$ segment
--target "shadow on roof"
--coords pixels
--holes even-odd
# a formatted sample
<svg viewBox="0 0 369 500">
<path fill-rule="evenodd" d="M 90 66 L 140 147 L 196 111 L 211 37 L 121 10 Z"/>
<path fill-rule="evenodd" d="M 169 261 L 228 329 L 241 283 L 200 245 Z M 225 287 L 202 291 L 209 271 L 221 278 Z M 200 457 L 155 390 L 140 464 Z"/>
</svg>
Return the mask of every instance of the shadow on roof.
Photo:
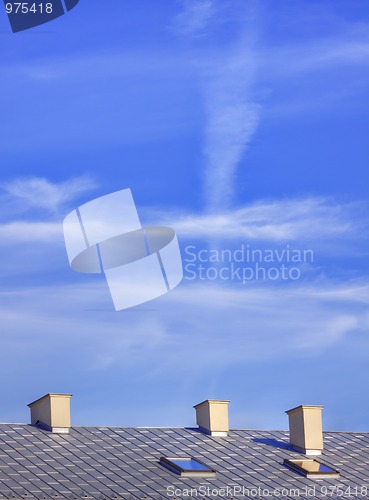
<svg viewBox="0 0 369 500">
<path fill-rule="evenodd" d="M 263 444 L 277 448 L 289 450 L 293 450 L 292 446 L 288 443 L 283 441 L 279 441 L 273 438 L 253 438 L 252 440 L 253 442 Z"/>
</svg>

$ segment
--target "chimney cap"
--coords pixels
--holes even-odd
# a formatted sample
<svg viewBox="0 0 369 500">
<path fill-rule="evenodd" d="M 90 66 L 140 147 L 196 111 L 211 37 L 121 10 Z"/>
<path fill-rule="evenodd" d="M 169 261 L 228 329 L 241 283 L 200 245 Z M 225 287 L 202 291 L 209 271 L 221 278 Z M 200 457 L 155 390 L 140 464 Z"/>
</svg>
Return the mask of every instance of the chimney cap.
<svg viewBox="0 0 369 500">
<path fill-rule="evenodd" d="M 218 404 L 216 403 L 225 404 L 229 404 L 230 402 L 230 400 L 218 400 L 209 399 L 202 401 L 202 402 L 195 405 L 192 407 L 196 409 L 198 407 L 206 403 L 211 404 Z"/>
<path fill-rule="evenodd" d="M 72 394 L 56 393 L 47 393 L 47 394 L 28 404 L 27 406 L 31 408 L 32 406 L 47 397 L 62 397 L 71 398 L 72 396 Z"/>
<path fill-rule="evenodd" d="M 284 412 L 288 415 L 294 412 L 299 410 L 310 409 L 322 409 L 325 407 L 321 405 L 300 405 L 298 406 Z"/>
</svg>

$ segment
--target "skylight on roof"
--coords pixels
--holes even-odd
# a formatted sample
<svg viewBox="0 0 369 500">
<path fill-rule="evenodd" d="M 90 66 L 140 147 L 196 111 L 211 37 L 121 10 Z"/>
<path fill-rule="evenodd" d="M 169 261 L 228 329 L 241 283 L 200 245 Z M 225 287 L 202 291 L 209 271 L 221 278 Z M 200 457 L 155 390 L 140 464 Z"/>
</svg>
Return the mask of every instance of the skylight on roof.
<svg viewBox="0 0 369 500">
<path fill-rule="evenodd" d="M 325 478 L 334 478 L 339 477 L 339 471 L 336 470 L 322 463 L 315 459 L 285 459 L 284 464 L 291 469 L 303 475 L 308 478 L 312 479 Z"/>
<path fill-rule="evenodd" d="M 160 461 L 161 465 L 162 465 L 173 472 L 182 476 L 188 476 L 215 477 L 215 471 L 199 460 L 195 459 L 191 457 L 161 457 Z"/>
</svg>

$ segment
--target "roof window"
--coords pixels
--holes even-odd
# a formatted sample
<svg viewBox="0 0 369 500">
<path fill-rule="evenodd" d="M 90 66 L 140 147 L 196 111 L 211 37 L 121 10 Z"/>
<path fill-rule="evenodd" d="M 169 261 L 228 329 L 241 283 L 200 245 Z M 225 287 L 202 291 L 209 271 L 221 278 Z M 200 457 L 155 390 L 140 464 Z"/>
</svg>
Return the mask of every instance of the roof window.
<svg viewBox="0 0 369 500">
<path fill-rule="evenodd" d="M 292 459 L 285 459 L 284 464 L 291 469 L 303 475 L 308 478 L 312 479 L 329 478 L 334 478 L 339 477 L 339 472 L 336 470 L 322 463 L 315 459 Z"/>
<path fill-rule="evenodd" d="M 215 477 L 215 471 L 199 460 L 195 459 L 191 457 L 161 457 L 160 462 L 163 466 L 175 473 L 185 477 L 193 476 L 210 477 Z"/>
</svg>

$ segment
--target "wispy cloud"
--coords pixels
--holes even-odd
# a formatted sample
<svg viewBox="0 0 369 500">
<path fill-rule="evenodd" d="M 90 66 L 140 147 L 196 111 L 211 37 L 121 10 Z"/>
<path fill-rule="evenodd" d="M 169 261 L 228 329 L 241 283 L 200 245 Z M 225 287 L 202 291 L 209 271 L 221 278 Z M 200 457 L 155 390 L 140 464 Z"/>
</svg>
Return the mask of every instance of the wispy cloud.
<svg viewBox="0 0 369 500">
<path fill-rule="evenodd" d="M 207 61 L 201 60 L 198 65 L 200 83 L 204 97 L 206 117 L 204 136 L 204 156 L 205 160 L 204 191 L 206 210 L 212 212 L 222 210 L 231 204 L 234 193 L 234 183 L 237 167 L 258 125 L 260 116 L 260 106 L 254 96 L 253 88 L 257 63 L 254 49 L 257 20 L 253 10 L 254 2 L 248 3 L 249 9 L 236 2 L 239 15 L 242 19 L 242 29 L 235 25 L 233 41 L 217 51 L 213 51 Z M 236 5 L 224 4 L 222 9 L 218 8 L 221 3 L 210 0 L 186 0 L 182 11 L 175 20 L 177 31 L 191 40 L 194 34 L 202 34 L 205 41 L 223 17 L 235 21 L 235 16 L 229 16 L 229 9 L 234 9 Z"/>
<path fill-rule="evenodd" d="M 163 223 L 175 228 L 179 235 L 186 238 L 195 238 L 203 240 L 214 238 L 236 241 L 242 239 L 270 242 L 280 242 L 297 240 L 304 241 L 314 240 L 322 242 L 329 240 L 332 244 L 343 237 L 357 238 L 366 232 L 369 206 L 365 202 L 345 203 L 339 204 L 329 199 L 309 197 L 310 198 L 260 201 L 248 204 L 240 208 L 215 214 L 156 214 L 157 218 L 161 218 Z"/>
<path fill-rule="evenodd" d="M 1 367 L 4 375 L 14 369 L 14 358 L 17 362 L 18 377 L 14 379 L 13 389 L 42 393 L 56 387 L 89 397 L 93 405 L 99 390 L 108 403 L 122 387 L 126 398 L 130 398 L 142 388 L 160 392 L 163 400 L 184 400 L 193 404 L 205 397 L 237 395 L 237 399 L 247 383 L 248 367 L 252 367 L 253 382 L 247 385 L 247 396 L 250 404 L 257 401 L 264 384 L 258 379 L 265 371 L 266 362 L 278 366 L 279 377 L 291 375 L 291 360 L 314 360 L 314 370 L 325 374 L 338 359 L 344 360 L 347 346 L 354 345 L 357 353 L 367 350 L 369 283 L 327 283 L 278 288 L 261 286 L 227 287 L 214 284 L 193 284 L 185 283 L 171 293 L 143 306 L 120 313 L 113 311 L 108 289 L 102 281 L 83 276 L 84 284 L 23 287 L 0 293 L 0 319 L 2 327 Z M 152 409 L 141 420 L 137 415 L 146 411 L 138 399 L 132 415 L 134 423 L 153 424 Z M 292 381 L 288 388 L 288 399 L 296 388 L 300 399 L 303 390 L 311 389 L 309 376 L 307 380 Z M 96 408 L 92 417 L 103 424 L 112 423 L 113 416 Z M 326 385 L 314 387 L 314 397 L 323 402 L 327 397 Z M 341 385 L 346 375 L 342 371 L 342 378 L 336 374 L 336 384 Z M 271 382 L 268 376 L 266 390 L 269 399 Z M 265 425 L 275 426 L 275 414 Z M 157 417 L 160 426 L 165 420 L 161 412 Z M 115 422 L 121 422 L 122 406 Z M 172 415 L 173 422 L 181 423 L 176 415 Z"/>
<path fill-rule="evenodd" d="M 369 38 L 366 32 L 364 36 L 360 29 L 359 32 L 350 32 L 345 36 L 321 38 L 311 43 L 299 44 L 275 47 L 260 54 L 261 58 L 261 64 L 265 72 L 271 76 L 278 77 L 283 79 L 309 72 L 322 71 L 330 71 L 333 67 L 356 66 L 369 66 Z"/>
<path fill-rule="evenodd" d="M 231 204 L 234 196 L 235 178 L 237 168 L 259 124 L 261 107 L 255 100 L 253 93 L 253 86 L 256 67 L 255 56 L 251 47 L 247 43 L 208 71 L 203 83 L 206 105 L 205 154 L 205 193 L 206 209 L 211 212 L 223 210 Z"/>
<path fill-rule="evenodd" d="M 208 251 L 216 240 L 219 244 L 218 250 L 237 248 L 242 244 L 257 248 L 282 249 L 287 245 L 298 248 L 311 249 L 318 260 L 302 273 L 309 283 L 316 276 L 320 276 L 323 272 L 322 265 L 335 266 L 335 275 L 341 277 L 366 274 L 365 260 L 367 254 L 368 214 L 369 208 L 366 202 L 345 203 L 339 204 L 328 199 L 318 198 L 261 201 L 252 203 L 235 210 L 214 214 L 181 213 L 166 211 L 161 211 L 154 207 L 147 207 L 140 211 L 143 224 L 159 224 L 175 228 L 178 235 L 184 260 L 186 259 L 186 245 L 194 245 L 196 249 Z M 0 278 L 12 274 L 28 276 L 32 274 L 60 272 L 64 269 L 64 280 L 81 279 L 78 275 L 70 274 L 68 269 L 61 220 L 61 216 L 41 220 L 25 219 L 0 223 L 0 246 L 3 250 L 4 267 L 0 271 Z M 24 254 L 32 255 L 31 262 L 23 258 Z M 340 260 L 349 257 L 349 261 L 345 262 L 343 268 Z"/>
<path fill-rule="evenodd" d="M 367 232 L 369 205 L 364 201 L 340 203 L 328 198 L 310 197 L 304 198 L 262 200 L 248 204 L 233 210 L 227 210 L 214 214 L 202 214 L 167 210 L 163 211 L 152 206 L 140 209 L 145 224 L 160 224 L 174 228 L 181 238 L 194 240 L 209 241 L 215 238 L 237 242 L 241 239 L 253 241 L 274 242 L 308 241 L 313 240 L 322 244 L 326 241 L 339 245 L 343 237 L 346 241 L 363 240 Z M 46 243 L 53 240 L 57 234 L 62 234 L 61 221 L 32 220 L 22 219 L 0 224 L 0 244 L 14 244 L 38 241 Z"/>
<path fill-rule="evenodd" d="M 89 191 L 93 189 L 97 186 L 95 181 L 90 177 L 86 175 L 67 180 L 59 183 L 52 182 L 44 178 L 37 177 L 19 178 L 6 182 L 1 185 L 2 189 L 12 198 L 21 201 L 25 208 L 40 208 L 55 212 L 61 207 L 81 194 Z"/>
<path fill-rule="evenodd" d="M 15 221 L 0 225 L 0 246 L 10 245 L 10 246 L 19 244 L 30 243 L 55 243 L 56 240 L 59 240 L 62 235 L 62 226 L 61 222 L 43 222 L 21 221 Z"/>
<path fill-rule="evenodd" d="M 205 102 L 206 118 L 205 133 L 205 194 L 206 208 L 208 212 L 221 212 L 228 208 L 234 199 L 237 169 L 249 146 L 260 123 L 263 110 L 260 100 L 256 95 L 256 82 L 269 89 L 288 79 L 300 79 L 305 73 L 330 72 L 333 68 L 358 67 L 368 66 L 369 39 L 360 32 L 349 33 L 344 39 L 333 37 L 295 46 L 283 46 L 268 48 L 255 47 L 257 37 L 255 28 L 249 25 L 258 21 L 254 19 L 245 23 L 245 35 L 226 51 L 220 51 L 211 64 L 204 62 L 200 73 Z M 266 105 L 265 114 L 270 115 L 279 108 L 283 109 L 284 114 L 293 107 L 298 112 L 309 115 L 313 110 L 330 108 L 345 96 L 353 92 L 357 92 L 359 83 L 354 82 L 349 86 L 333 90 L 329 84 L 329 91 L 321 90 L 321 95 L 314 94 L 304 102 L 299 95 L 298 105 L 290 95 L 289 104 L 282 102 L 278 104 Z"/>
<path fill-rule="evenodd" d="M 201 33 L 207 25 L 213 14 L 215 9 L 214 0 L 199 0 L 195 1 L 189 0 L 181 0 L 182 10 L 175 18 L 173 22 L 173 27 L 175 31 L 186 36 L 191 35 L 197 35 Z"/>
<path fill-rule="evenodd" d="M 305 73 L 331 72 L 333 68 L 368 66 L 369 42 L 367 31 L 363 25 L 336 26 L 327 36 L 320 35 L 317 39 L 291 44 L 280 43 L 273 46 L 264 43 L 258 36 L 258 22 L 257 10 L 253 2 L 248 3 L 249 9 L 241 8 L 239 2 L 231 14 L 228 2 L 209 1 L 182 1 L 183 9 L 174 21 L 177 32 L 186 37 L 193 46 L 194 58 L 197 62 L 199 79 L 203 93 L 206 120 L 204 132 L 204 186 L 205 210 L 209 213 L 221 212 L 234 204 L 237 170 L 247 150 L 260 123 L 262 109 L 260 97 L 255 91 L 257 81 L 263 87 L 265 94 L 290 78 L 300 80 Z M 346 83 L 333 94 L 330 83 L 326 89 L 322 77 L 321 102 L 315 90 L 310 99 L 307 95 L 303 101 L 300 94 L 295 103 L 293 90 L 288 102 L 266 104 L 265 116 L 289 112 L 293 109 L 305 113 L 317 109 L 321 105 L 330 107 L 339 100 L 343 92 L 350 92 Z M 201 50 L 211 38 L 221 22 L 226 22 L 229 30 L 233 30 L 233 36 L 228 37 L 223 47 L 218 47 L 209 53 Z M 237 16 L 242 19 L 242 28 L 234 21 Z M 204 45 L 199 45 L 199 37 Z M 352 82 L 350 89 L 356 84 Z"/>
<path fill-rule="evenodd" d="M 152 303 L 120 314 L 113 312 L 107 286 L 95 282 L 88 285 L 50 286 L 1 293 L 0 317 L 4 330 L 3 340 L 25 338 L 24 324 L 32 325 L 33 348 L 47 350 L 63 339 L 62 345 L 68 346 L 68 339 L 84 351 L 84 366 L 93 372 L 107 369 L 124 361 L 126 368 L 134 368 L 136 364 L 146 363 L 148 379 L 175 367 L 177 373 L 190 370 L 197 376 L 202 376 L 210 366 L 217 366 L 219 370 L 239 362 L 263 360 L 290 356 L 292 352 L 313 356 L 318 351 L 340 343 L 351 333 L 368 327 L 367 305 L 369 300 L 369 283 L 351 283 L 338 285 L 329 282 L 281 288 L 267 287 L 259 285 L 233 288 L 211 284 L 185 284 L 174 292 Z M 109 343 L 101 335 L 101 331 L 109 332 Z M 53 341 L 43 343 L 50 335 L 53 331 Z M 156 358 L 151 368 L 147 361 Z"/>
</svg>

